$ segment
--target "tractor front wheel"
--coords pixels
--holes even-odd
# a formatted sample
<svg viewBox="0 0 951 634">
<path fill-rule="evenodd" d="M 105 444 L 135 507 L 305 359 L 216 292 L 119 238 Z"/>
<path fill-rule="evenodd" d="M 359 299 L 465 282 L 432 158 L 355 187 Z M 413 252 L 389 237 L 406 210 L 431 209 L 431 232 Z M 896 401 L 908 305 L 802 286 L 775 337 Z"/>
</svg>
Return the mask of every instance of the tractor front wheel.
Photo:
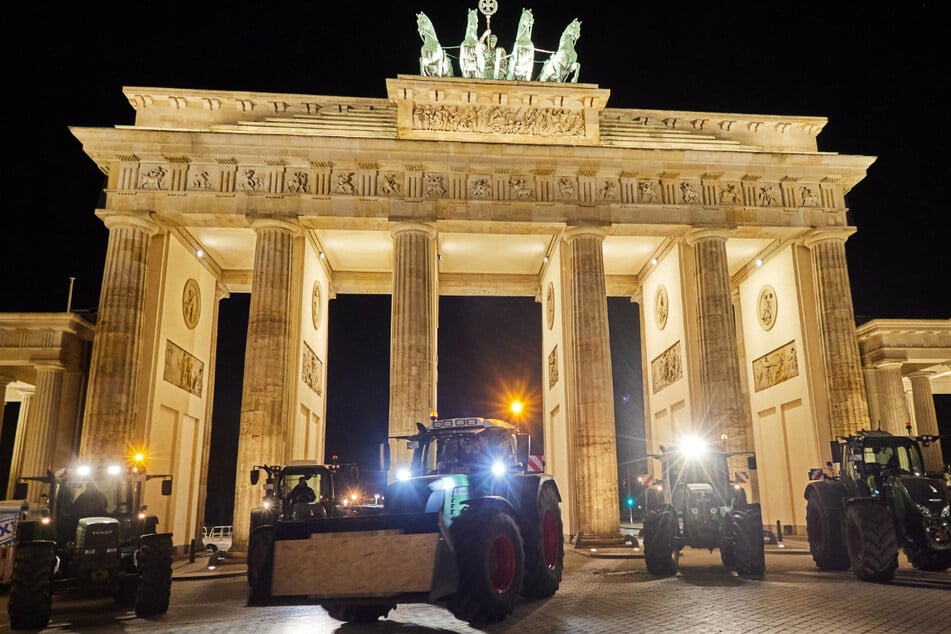
<svg viewBox="0 0 951 634">
<path fill-rule="evenodd" d="M 544 485 L 539 493 L 537 504 L 537 514 L 538 520 L 535 526 L 525 527 L 524 537 L 525 549 L 525 575 L 522 591 L 523 596 L 534 599 L 552 596 L 558 589 L 562 578 L 564 553 L 563 523 L 557 493 L 552 485 Z"/>
<path fill-rule="evenodd" d="M 677 573 L 678 568 L 677 553 L 674 543 L 677 519 L 673 507 L 666 505 L 657 510 L 648 510 L 644 520 L 644 554 L 646 566 L 649 573 L 656 575 L 672 575 Z"/>
<path fill-rule="evenodd" d="M 508 513 L 495 509 L 468 509 L 453 521 L 451 529 L 460 575 L 458 589 L 449 599 L 448 608 L 456 618 L 478 625 L 502 620 L 513 611 L 515 601 L 521 589 L 524 570 L 524 554 L 522 537 L 514 518 Z"/>
<path fill-rule="evenodd" d="M 898 555 L 897 540 L 891 516 L 887 507 L 877 501 L 862 501 L 849 504 L 846 509 L 845 518 L 848 552 L 853 572 L 858 579 L 871 582 L 886 583 L 892 580 L 898 565 Z"/>
<path fill-rule="evenodd" d="M 17 545 L 14 551 L 14 561 L 8 609 L 11 629 L 44 629 L 48 624 L 50 619 L 52 595 L 51 585 L 55 559 L 55 541 L 36 541 L 34 542 L 23 542 Z"/>
<path fill-rule="evenodd" d="M 167 612 L 169 605 L 171 585 L 173 550 L 172 533 L 153 533 L 141 536 L 137 560 L 139 575 L 139 586 L 135 609 L 136 615 L 143 618 L 153 616 Z"/>
<path fill-rule="evenodd" d="M 734 534 L 733 547 L 734 562 L 737 574 L 744 577 L 759 577 L 765 575 L 765 557 L 763 535 L 763 528 L 760 505 L 756 503 L 735 508 L 731 513 Z"/>
<path fill-rule="evenodd" d="M 264 571 L 267 557 L 272 545 L 274 528 L 275 527 L 267 525 L 255 528 L 251 533 L 247 555 L 247 578 L 249 586 L 255 586 Z"/>
</svg>

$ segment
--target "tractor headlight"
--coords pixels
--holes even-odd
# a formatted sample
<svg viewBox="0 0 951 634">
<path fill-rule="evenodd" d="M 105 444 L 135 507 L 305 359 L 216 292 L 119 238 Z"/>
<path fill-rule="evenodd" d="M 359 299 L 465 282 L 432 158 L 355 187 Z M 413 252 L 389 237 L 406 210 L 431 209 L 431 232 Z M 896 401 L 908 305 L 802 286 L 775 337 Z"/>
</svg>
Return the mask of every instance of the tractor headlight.
<svg viewBox="0 0 951 634">
<path fill-rule="evenodd" d="M 91 467 L 88 465 L 82 465 L 77 468 L 77 474 L 81 476 L 88 476 L 91 472 Z"/>
<path fill-rule="evenodd" d="M 507 468 L 504 462 L 500 461 L 497 461 L 492 464 L 491 471 L 494 476 L 500 477 L 506 474 Z"/>
<path fill-rule="evenodd" d="M 700 458 L 707 453 L 708 449 L 707 443 L 702 439 L 698 437 L 687 437 L 682 440 L 679 445 L 681 453 L 688 459 Z"/>
<path fill-rule="evenodd" d="M 110 475 L 118 475 L 120 472 L 120 467 L 117 465 L 110 465 L 107 469 L 107 473 Z"/>
<path fill-rule="evenodd" d="M 396 473 L 396 479 L 400 481 L 405 481 L 410 479 L 411 473 L 409 469 L 405 468 L 400 468 Z"/>
</svg>

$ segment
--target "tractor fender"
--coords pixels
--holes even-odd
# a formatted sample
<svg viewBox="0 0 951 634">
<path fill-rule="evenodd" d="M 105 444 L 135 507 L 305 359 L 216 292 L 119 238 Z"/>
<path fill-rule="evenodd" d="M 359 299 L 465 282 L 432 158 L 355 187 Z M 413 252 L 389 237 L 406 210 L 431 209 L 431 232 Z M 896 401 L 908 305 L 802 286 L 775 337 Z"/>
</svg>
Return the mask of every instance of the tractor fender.
<svg viewBox="0 0 951 634">
<path fill-rule="evenodd" d="M 536 526 L 538 521 L 538 499 L 543 487 L 552 487 L 560 504 L 562 499 L 555 480 L 551 475 L 542 473 L 529 474 L 514 476 L 509 480 L 510 494 L 515 510 L 515 516 L 520 526 Z"/>
<path fill-rule="evenodd" d="M 471 498 L 462 502 L 462 505 L 473 510 L 490 509 L 508 513 L 517 518 L 518 516 L 517 511 L 510 501 L 500 496 L 486 496 Z"/>
<path fill-rule="evenodd" d="M 17 523 L 15 531 L 15 541 L 17 544 L 30 541 L 55 541 L 55 529 L 53 523 L 45 524 L 38 520 L 24 520 Z"/>
<path fill-rule="evenodd" d="M 808 500 L 815 495 L 819 497 L 827 508 L 842 508 L 844 511 L 844 501 L 852 497 L 850 492 L 846 485 L 839 480 L 823 480 L 811 482 L 807 485 L 804 491 L 804 498 Z"/>
</svg>

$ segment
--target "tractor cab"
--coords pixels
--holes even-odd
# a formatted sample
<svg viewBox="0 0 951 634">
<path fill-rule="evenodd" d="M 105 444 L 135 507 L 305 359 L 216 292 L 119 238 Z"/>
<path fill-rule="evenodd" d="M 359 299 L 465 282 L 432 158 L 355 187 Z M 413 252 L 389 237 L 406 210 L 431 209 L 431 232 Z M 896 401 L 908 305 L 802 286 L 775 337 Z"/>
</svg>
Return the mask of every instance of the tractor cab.
<svg viewBox="0 0 951 634">
<path fill-rule="evenodd" d="M 902 436 L 894 436 L 885 432 L 864 431 L 845 442 L 833 444 L 834 459 L 842 464 L 843 474 L 855 483 L 862 493 L 877 496 L 881 495 L 886 491 L 889 478 L 905 475 L 924 476 L 925 472 L 922 456 L 918 445 L 914 439 Z M 849 455 L 843 456 L 844 451 Z"/>
</svg>

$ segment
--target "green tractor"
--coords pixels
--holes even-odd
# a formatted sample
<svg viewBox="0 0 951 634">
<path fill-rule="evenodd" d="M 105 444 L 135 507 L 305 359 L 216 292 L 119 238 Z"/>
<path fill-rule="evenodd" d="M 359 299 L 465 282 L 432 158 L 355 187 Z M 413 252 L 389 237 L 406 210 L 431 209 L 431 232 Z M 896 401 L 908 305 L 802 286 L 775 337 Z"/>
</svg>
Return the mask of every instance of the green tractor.
<svg viewBox="0 0 951 634">
<path fill-rule="evenodd" d="M 476 625 L 498 621 L 510 614 L 519 595 L 529 598 L 551 597 L 558 589 L 563 572 L 564 539 L 558 487 L 550 475 L 528 470 L 529 437 L 504 420 L 478 418 L 462 418 L 433 420 L 426 426 L 418 422 L 418 433 L 400 437 L 413 451 L 412 465 L 397 470 L 396 479 L 386 487 L 381 514 L 291 520 L 276 523 L 263 571 L 252 586 L 249 604 L 319 603 L 336 619 L 356 623 L 377 621 L 400 603 L 421 602 L 445 605 L 458 618 Z"/>
<path fill-rule="evenodd" d="M 689 439 L 673 447 L 661 447 L 662 453 L 650 455 L 661 461 L 663 480 L 655 483 L 646 492 L 646 510 L 643 528 L 644 558 L 649 573 L 657 575 L 677 574 L 679 553 L 685 547 L 713 550 L 719 549 L 722 563 L 744 577 L 759 577 L 765 574 L 764 531 L 760 504 L 748 503 L 745 491 L 731 479 L 728 460 L 733 454 L 714 450 L 701 440 Z"/>
<path fill-rule="evenodd" d="M 902 549 L 912 565 L 920 570 L 943 571 L 951 567 L 951 496 L 945 478 L 926 476 L 919 444 L 927 445 L 937 440 L 936 436 L 895 436 L 887 432 L 862 430 L 853 435 L 838 438 L 830 442 L 833 462 L 840 465 L 837 476 L 810 482 L 804 493 L 807 503 L 807 530 L 811 553 L 818 568 L 824 570 L 851 570 L 860 580 L 884 583 L 892 580 L 898 567 L 898 549 Z"/>
<path fill-rule="evenodd" d="M 115 464 L 98 466 L 85 465 L 63 469 L 40 476 L 19 478 L 15 488 L 15 498 L 27 498 L 29 482 L 41 482 L 44 487 L 37 516 L 17 523 L 13 567 L 8 610 L 12 629 L 43 629 L 50 621 L 52 594 L 72 590 L 85 595 L 112 595 L 118 605 L 134 607 L 137 617 L 148 617 L 166 612 L 169 605 L 173 548 L 171 533 L 157 533 L 158 516 L 146 514 L 147 508 L 141 504 L 143 486 L 148 479 L 162 478 L 162 495 L 171 495 L 172 478 L 168 475 L 147 475 L 136 467 L 129 468 Z"/>
</svg>

